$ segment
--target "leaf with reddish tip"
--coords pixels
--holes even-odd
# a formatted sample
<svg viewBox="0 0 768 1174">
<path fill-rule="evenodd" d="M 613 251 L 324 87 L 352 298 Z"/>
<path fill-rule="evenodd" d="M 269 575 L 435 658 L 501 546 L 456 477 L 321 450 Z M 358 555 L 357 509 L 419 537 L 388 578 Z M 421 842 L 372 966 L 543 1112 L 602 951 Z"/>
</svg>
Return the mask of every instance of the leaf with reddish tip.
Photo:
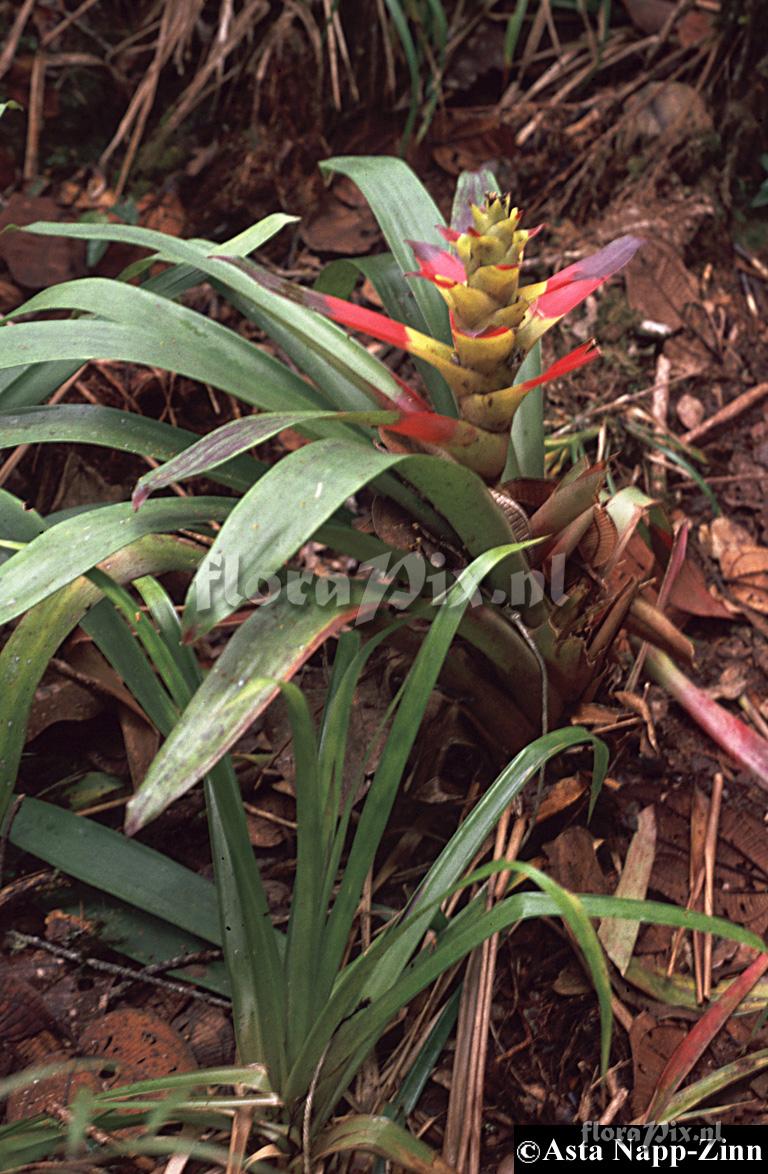
<svg viewBox="0 0 768 1174">
<path fill-rule="evenodd" d="M 646 659 L 646 667 L 651 677 L 666 689 L 713 740 L 744 768 L 752 773 L 763 788 L 768 790 L 768 742 L 738 718 L 717 703 L 685 676 L 667 655 L 650 646 Z"/>
<path fill-rule="evenodd" d="M 270 604 L 263 605 L 236 630 L 201 686 L 189 702 L 179 722 L 157 754 L 142 785 L 128 805 L 125 832 L 134 834 L 204 776 L 274 699 L 280 689 L 280 681 L 289 680 L 323 642 L 359 616 L 364 584 L 351 584 L 350 602 L 323 606 L 316 601 L 317 592 L 310 589 L 299 607 L 283 594 Z"/>
<path fill-rule="evenodd" d="M 758 956 L 729 987 L 725 994 L 704 1013 L 669 1059 L 660 1077 L 643 1121 L 657 1120 L 666 1107 L 670 1098 L 693 1068 L 713 1039 L 725 1025 L 740 1003 L 749 993 L 768 968 L 768 954 L 764 953 Z"/>
<path fill-rule="evenodd" d="M 407 242 L 411 247 L 419 267 L 418 272 L 407 272 L 405 276 L 421 277 L 440 287 L 449 288 L 456 284 L 465 282 L 467 277 L 464 265 L 456 256 L 449 251 L 427 242 L 408 240 Z"/>
<path fill-rule="evenodd" d="M 390 424 L 398 418 L 395 412 L 350 413 L 327 411 L 311 411 L 307 412 L 265 413 L 232 421 L 215 430 L 168 461 L 140 478 L 133 493 L 132 502 L 135 510 L 139 509 L 151 493 L 180 480 L 208 472 L 286 429 L 319 419 L 338 419 L 377 427 Z"/>
<path fill-rule="evenodd" d="M 459 420 L 432 412 L 405 413 L 395 424 L 387 424 L 384 432 L 404 436 L 443 449 L 452 455 L 455 459 L 487 480 L 495 480 L 502 472 L 506 458 L 508 443 L 507 435 L 479 428 L 464 420 Z"/>
<path fill-rule="evenodd" d="M 519 390 L 528 390 L 577 370 L 601 356 L 601 352 L 593 338 L 588 341 L 552 364 L 540 375 L 525 381 L 517 386 Z"/>
<path fill-rule="evenodd" d="M 615 240 L 604 248 L 560 271 L 547 280 L 545 293 L 539 297 L 534 307 L 534 313 L 541 317 L 561 317 L 566 314 L 630 261 L 644 242 L 641 238 L 625 235 Z"/>
<path fill-rule="evenodd" d="M 406 351 L 429 362 L 437 361 L 450 365 L 453 360 L 452 348 L 411 327 L 377 312 L 333 296 L 298 286 L 242 259 L 225 257 L 216 257 L 211 259 L 229 263 L 240 270 L 263 288 L 301 306 L 314 310 L 339 324 Z"/>
<path fill-rule="evenodd" d="M 518 342 L 526 350 L 557 321 L 572 310 L 605 282 L 611 276 L 629 262 L 637 250 L 644 242 L 639 238 L 628 235 L 617 239 L 600 251 L 566 268 L 540 284 L 524 287 L 518 292 L 532 300 L 530 316 L 519 331 Z"/>
</svg>

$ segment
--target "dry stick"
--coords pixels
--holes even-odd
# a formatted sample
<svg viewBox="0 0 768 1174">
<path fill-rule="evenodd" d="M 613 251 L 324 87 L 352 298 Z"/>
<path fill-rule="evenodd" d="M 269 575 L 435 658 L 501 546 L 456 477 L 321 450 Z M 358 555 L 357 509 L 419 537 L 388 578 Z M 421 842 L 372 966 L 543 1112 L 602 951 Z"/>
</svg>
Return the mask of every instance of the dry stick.
<svg viewBox="0 0 768 1174">
<path fill-rule="evenodd" d="M 683 444 L 691 444 L 696 443 L 717 429 L 729 423 L 742 414 L 748 411 L 768 395 L 768 381 L 757 385 L 748 391 L 742 393 L 712 416 L 684 434 L 680 439 Z"/>
<path fill-rule="evenodd" d="M 654 432 L 662 437 L 668 436 L 668 416 L 670 385 L 671 361 L 661 352 L 657 360 L 655 375 L 655 385 L 651 405 L 651 414 L 655 421 Z M 666 471 L 662 465 L 652 464 L 649 474 L 650 490 L 650 497 L 665 496 L 667 486 Z"/>
<path fill-rule="evenodd" d="M 45 86 L 45 76 L 47 61 L 45 53 L 37 52 L 34 57 L 30 82 L 27 134 L 23 174 L 24 181 L 32 180 L 38 173 L 40 135 L 42 130 Z"/>
<path fill-rule="evenodd" d="M 359 102 L 360 96 L 353 70 L 345 35 L 338 11 L 338 6 L 334 4 L 332 19 L 339 53 L 347 71 L 351 96 L 354 102 Z"/>
<path fill-rule="evenodd" d="M 444 1141 L 444 1156 L 450 1165 L 469 1174 L 479 1171 L 484 1081 L 497 953 L 500 935 L 496 933 L 471 955 L 462 996 L 451 1092 Z M 511 811 L 508 807 L 498 824 L 493 860 L 514 859 L 522 843 L 525 829 L 525 820 L 521 817 L 516 820 L 505 847 Z M 491 908 L 503 891 L 505 876 L 500 874 L 489 881 L 487 907 Z"/>
<path fill-rule="evenodd" d="M 714 880 L 718 833 L 724 779 L 722 773 L 718 772 L 714 777 L 708 817 L 704 850 L 704 870 L 705 874 L 704 895 L 704 913 L 711 917 L 714 911 Z M 707 934 L 704 940 L 703 965 L 703 995 L 705 999 L 711 998 L 712 984 L 712 961 L 713 939 L 712 934 Z"/>
<path fill-rule="evenodd" d="M 73 23 L 80 19 L 99 0 L 82 0 L 81 4 L 64 18 L 60 23 L 53 28 L 41 38 L 40 46 L 44 49 L 51 44 Z"/>
<path fill-rule="evenodd" d="M 330 72 L 332 98 L 334 106 L 337 111 L 341 111 L 341 96 L 339 78 L 337 47 L 336 28 L 333 21 L 332 0 L 323 0 L 323 5 Z"/>
<path fill-rule="evenodd" d="M 14 60 L 19 42 L 25 27 L 34 7 L 36 0 L 25 0 L 18 12 L 16 18 L 0 55 L 0 78 L 2 78 L 11 66 Z"/>
<path fill-rule="evenodd" d="M 239 14 L 232 25 L 230 35 L 226 43 L 217 45 L 211 52 L 206 60 L 196 72 L 194 77 L 181 96 L 173 112 L 160 130 L 155 135 L 153 141 L 164 143 L 173 133 L 202 98 L 204 89 L 209 79 L 225 61 L 227 56 L 247 34 L 253 24 L 253 19 L 259 20 L 256 10 L 262 6 L 262 0 L 253 0 L 250 4 Z"/>
<path fill-rule="evenodd" d="M 620 1086 L 613 1095 L 609 1104 L 599 1120 L 598 1124 L 603 1125 L 611 1125 L 615 1118 L 627 1099 L 629 1093 L 628 1089 Z"/>
<path fill-rule="evenodd" d="M 695 905 L 700 905 L 705 876 L 704 852 L 707 832 L 708 806 L 706 795 L 695 785 L 692 800 L 690 838 L 690 888 L 696 887 L 698 891 Z M 701 1004 L 704 999 L 704 941 L 703 936 L 698 930 L 692 933 L 692 945 L 697 1003 Z"/>
<path fill-rule="evenodd" d="M 23 946 L 33 946 L 75 964 L 123 978 L 135 982 L 141 982 L 185 995 L 190 998 L 228 1009 L 232 1006 L 230 1001 L 195 989 L 180 982 L 174 982 L 158 978 L 142 970 L 136 971 L 129 968 L 95 958 L 83 956 L 80 952 L 61 947 L 36 936 L 12 930 L 7 934 L 13 943 Z"/>
<path fill-rule="evenodd" d="M 199 11 L 198 0 L 187 9 L 172 0 L 165 0 L 155 53 L 146 74 L 130 102 L 112 139 L 100 157 L 99 166 L 102 171 L 133 123 L 133 130 L 115 190 L 118 197 L 123 189 L 129 170 L 139 146 L 154 100 L 161 71 L 175 48 L 183 38 L 190 16 L 194 19 Z"/>
</svg>

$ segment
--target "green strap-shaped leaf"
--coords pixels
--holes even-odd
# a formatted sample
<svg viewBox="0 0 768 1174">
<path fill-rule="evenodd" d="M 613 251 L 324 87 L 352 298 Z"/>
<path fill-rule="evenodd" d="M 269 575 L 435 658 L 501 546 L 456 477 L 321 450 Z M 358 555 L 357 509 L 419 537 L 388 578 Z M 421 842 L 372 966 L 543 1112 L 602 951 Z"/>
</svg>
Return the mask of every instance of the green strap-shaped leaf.
<svg viewBox="0 0 768 1174">
<path fill-rule="evenodd" d="M 324 419 L 352 418 L 355 422 L 367 425 L 382 425 L 393 422 L 398 414 L 393 412 L 361 412 L 349 413 L 314 412 L 262 413 L 243 419 L 233 420 L 213 431 L 163 465 L 140 477 L 134 499 L 142 500 L 151 493 L 176 481 L 204 473 L 216 468 L 286 429 Z M 0 416 L 0 436 L 2 428 L 2 420 Z"/>
<path fill-rule="evenodd" d="M 3 819 L 14 788 L 24 742 L 28 714 L 36 690 L 50 659 L 62 642 L 83 618 L 88 610 L 103 597 L 99 588 L 88 580 L 77 579 L 28 612 L 13 632 L 0 653 L 0 825 Z M 109 574 L 116 580 L 124 582 L 146 574 L 159 574 L 169 570 L 193 570 L 202 555 L 199 547 L 169 536 L 162 535 L 142 538 L 112 557 Z M 14 556 L 1 573 L 21 556 Z"/>
<path fill-rule="evenodd" d="M 476 475 L 465 467 L 428 456 L 381 453 L 354 443 L 326 439 L 290 454 L 267 472 L 236 506 L 191 585 L 185 608 L 184 629 L 188 639 L 202 635 L 235 610 L 243 600 L 262 591 L 264 579 L 272 576 L 340 505 L 381 473 L 397 468 L 421 494 L 447 517 L 471 557 L 510 541 L 513 536 L 507 522 Z M 501 578 L 525 567 L 524 557 L 518 553 L 505 562 Z"/>
<path fill-rule="evenodd" d="M 13 821 L 9 838 L 15 846 L 36 856 L 73 877 L 215 945 L 222 945 L 222 940 L 215 891 L 211 882 L 159 852 L 92 820 L 31 797 L 26 797 Z"/>
<path fill-rule="evenodd" d="M 146 824 L 203 777 L 280 692 L 279 681 L 289 679 L 323 641 L 357 616 L 363 589 L 355 584 L 348 602 L 323 606 L 315 597 L 314 585 L 310 583 L 306 601 L 298 606 L 285 596 L 259 608 L 236 630 L 184 712 L 176 728 L 162 746 L 138 792 L 128 804 L 126 826 L 131 833 Z"/>
<path fill-rule="evenodd" d="M 210 256 L 208 248 L 198 242 L 184 241 L 151 230 L 120 225 L 78 225 L 39 222 L 25 227 L 25 231 L 46 235 L 60 235 L 77 239 L 115 240 L 156 250 L 163 260 L 192 266 L 225 289 L 242 296 L 289 328 L 311 349 L 340 371 L 366 395 L 371 384 L 390 398 L 397 398 L 401 391 L 388 369 L 338 327 L 308 310 L 266 290 L 229 261 L 221 259 L 223 246 L 216 250 L 217 256 Z M 267 357 L 254 346 L 227 329 L 187 309 L 187 314 L 197 321 L 196 332 L 210 337 L 209 326 L 239 341 L 246 350 Z M 303 403 L 271 402 L 262 406 L 278 410 L 288 407 L 330 406 L 319 402 L 307 402 L 311 389 L 296 376 L 292 378 L 304 387 L 305 397 Z M 98 282 L 138 294 L 146 291 L 94 278 L 84 280 L 86 284 Z M 166 355 L 170 355 L 179 349 L 174 336 L 164 339 Z M 62 287 L 55 287 L 44 294 L 48 306 L 53 306 Z M 21 352 L 21 356 L 0 364 L 10 366 L 39 357 Z M 32 323 L 14 327 L 19 331 L 47 325 L 76 325 L 72 323 Z M 292 374 L 274 359 L 269 363 L 282 372 L 285 380 Z M 39 294 L 21 309 L 26 313 L 30 304 L 40 305 Z M 158 297 L 156 305 L 176 305 Z M 204 381 L 223 386 L 214 379 L 204 377 Z M 83 286 L 82 282 L 68 283 L 70 287 Z M 69 358 L 71 351 L 65 349 L 64 356 Z M 116 299 L 120 296 L 113 292 L 109 296 Z M 209 362 L 213 362 L 215 355 L 208 355 Z M 39 358 L 52 357 L 46 353 Z M 148 362 L 140 358 L 132 361 Z"/>
<path fill-rule="evenodd" d="M 410 167 L 401 159 L 390 156 L 337 156 L 320 163 L 321 171 L 338 172 L 350 178 L 362 191 L 381 228 L 390 250 L 403 274 L 414 271 L 414 257 L 407 240 L 414 239 L 445 248 L 445 242 L 437 227 L 445 225 L 444 219 L 429 193 Z M 413 293 L 422 315 L 422 320 L 408 323 L 445 343 L 451 342 L 448 314 L 443 298 L 431 283 L 421 280 L 413 280 Z"/>
<path fill-rule="evenodd" d="M 352 179 L 364 194 L 380 226 L 399 271 L 397 279 L 391 274 L 372 273 L 371 278 L 379 289 L 376 277 L 380 278 L 388 296 L 399 303 L 400 313 L 392 313 L 392 306 L 385 301 L 388 314 L 447 344 L 452 343 L 447 308 L 438 290 L 428 281 L 404 276 L 417 268 L 408 240 L 424 241 L 445 248 L 445 242 L 437 229 L 446 223 L 431 196 L 413 171 L 403 160 L 389 156 L 340 156 L 321 163 L 321 170 L 339 172 Z M 421 367 L 422 376 L 427 384 L 433 406 L 442 414 L 456 416 L 456 405 L 450 389 L 438 372 Z"/>
<path fill-rule="evenodd" d="M 30 407 L 11 412 L 0 412 L 0 448 L 26 443 L 81 443 L 101 446 L 167 461 L 190 449 L 199 439 L 196 433 L 132 413 L 109 407 L 96 405 L 67 404 Z M 243 491 L 250 487 L 266 469 L 267 465 L 255 459 L 233 459 L 217 465 L 211 479 L 231 488 Z"/>
<path fill-rule="evenodd" d="M 0 407 L 8 411 L 41 403 L 78 370 L 79 362 L 54 361 L 34 363 L 0 372 Z M 244 256 L 265 243 L 286 225 L 295 221 L 296 217 L 276 212 L 222 245 L 231 255 Z M 174 266 L 148 279 L 143 286 L 143 290 L 174 299 L 203 280 L 199 270 L 189 264 Z M 136 272 L 142 273 L 153 264 L 156 258 L 149 257 L 137 263 Z M 201 242 L 203 246 L 214 247 L 213 242 Z M 127 272 L 122 279 L 129 280 Z"/>
<path fill-rule="evenodd" d="M 181 529 L 197 529 L 212 521 L 223 521 L 233 508 L 231 499 L 212 497 L 159 499 L 149 503 L 137 514 L 128 503 L 120 503 L 91 510 L 63 520 L 41 534 L 0 567 L 0 623 L 5 623 L 26 611 L 52 593 L 143 536 Z M 113 575 L 113 563 L 105 564 L 102 569 Z"/>
</svg>

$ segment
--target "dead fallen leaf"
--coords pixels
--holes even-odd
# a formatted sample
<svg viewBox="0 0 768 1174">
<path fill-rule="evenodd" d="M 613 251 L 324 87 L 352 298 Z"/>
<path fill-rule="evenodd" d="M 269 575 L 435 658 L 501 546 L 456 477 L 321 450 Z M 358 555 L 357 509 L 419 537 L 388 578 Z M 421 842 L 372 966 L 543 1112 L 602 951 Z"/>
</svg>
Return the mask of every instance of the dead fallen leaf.
<svg viewBox="0 0 768 1174">
<path fill-rule="evenodd" d="M 4 315 L 10 312 L 20 305 L 24 300 L 24 296 L 19 287 L 9 280 L 5 278 L 0 278 L 0 314 Z"/>
<path fill-rule="evenodd" d="M 271 790 L 265 793 L 259 792 L 254 803 L 245 803 L 250 843 L 255 847 L 263 849 L 275 847 L 294 835 L 290 823 L 295 817 L 295 805 L 287 795 Z"/>
<path fill-rule="evenodd" d="M 97 1074 L 90 1070 L 78 1068 L 76 1062 L 64 1051 L 48 1053 L 45 1059 L 46 1064 L 61 1064 L 60 1070 L 53 1075 L 37 1080 L 11 1093 L 6 1106 L 6 1118 L 10 1123 L 65 1108 L 72 1103 L 79 1090 L 88 1089 L 95 1093 L 101 1091 L 102 1085 Z"/>
<path fill-rule="evenodd" d="M 544 849 L 549 859 L 551 874 L 558 883 L 572 892 L 585 893 L 608 894 L 609 887 L 596 856 L 593 836 L 586 828 L 575 826 L 564 831 L 553 841 L 544 845 Z"/>
<path fill-rule="evenodd" d="M 647 34 L 652 34 L 660 32 L 674 11 L 675 5 L 672 0 L 623 0 L 623 4 L 633 24 L 641 31 Z"/>
<path fill-rule="evenodd" d="M 701 375 L 711 369 L 713 364 L 712 353 L 698 336 L 688 331 L 667 339 L 664 344 L 663 351 L 664 357 L 669 360 L 671 366 L 670 377 L 676 379 L 687 378 L 691 379 Z M 702 409 L 702 418 L 705 413 Z"/>
<path fill-rule="evenodd" d="M 719 562 L 723 576 L 729 583 L 731 592 L 738 602 L 763 614 L 768 614 L 768 548 L 756 544 L 747 530 L 727 517 L 713 519 L 710 528 L 712 552 Z"/>
<path fill-rule="evenodd" d="M 101 713 L 104 708 L 103 699 L 86 687 L 76 682 L 62 677 L 56 676 L 37 687 L 27 726 L 26 740 L 31 741 L 51 725 L 60 722 L 89 720 Z"/>
<path fill-rule="evenodd" d="M 158 731 L 143 715 L 139 716 L 133 708 L 121 704 L 117 709 L 132 783 L 136 789 L 140 786 L 159 748 L 160 738 Z"/>
<path fill-rule="evenodd" d="M 688 1033 L 683 1025 L 663 1022 L 659 1024 L 648 1012 L 642 1012 L 635 1020 L 629 1033 L 633 1062 L 632 1112 L 637 1116 L 644 1112 L 649 1104 L 667 1062 Z"/>
<path fill-rule="evenodd" d="M 370 252 L 380 232 L 376 219 L 356 186 L 345 177 L 337 181 L 331 190 L 323 192 L 313 211 L 302 220 L 299 229 L 302 238 L 309 248 L 317 252 L 343 253 L 349 255 L 366 254 Z"/>
<path fill-rule="evenodd" d="M 172 1026 L 188 1044 L 201 1068 L 212 1068 L 232 1063 L 234 1056 L 234 1037 L 230 1020 L 227 1014 L 220 1008 L 208 1005 L 200 1001 L 192 1001 L 185 1010 L 173 1019 Z"/>
<path fill-rule="evenodd" d="M 678 251 L 665 240 L 647 240 L 625 271 L 627 287 L 627 296 L 631 308 L 641 314 L 643 318 L 663 325 L 672 330 L 681 329 L 684 324 L 681 312 L 688 303 L 694 302 L 699 298 L 698 283 L 686 268 Z"/>
<path fill-rule="evenodd" d="M 183 235 L 186 223 L 186 215 L 184 207 L 178 195 L 172 191 L 166 191 L 162 195 L 148 194 L 139 201 L 137 206 L 139 211 L 139 223 L 143 227 L 175 236 Z"/>
<path fill-rule="evenodd" d="M 193 1053 L 178 1032 L 153 1012 L 129 1007 L 122 1007 L 91 1023 L 81 1035 L 79 1044 L 85 1054 L 115 1061 L 119 1067 L 106 1081 L 109 1087 L 134 1081 L 163 1077 L 175 1072 L 191 1072 L 197 1067 Z"/>
<path fill-rule="evenodd" d="M 617 898 L 645 899 L 656 850 L 656 826 L 655 809 L 651 804 L 638 814 L 637 829 L 631 840 L 622 872 L 614 894 Z M 640 928 L 640 924 L 608 917 L 601 922 L 598 935 L 606 953 L 623 975 L 632 957 Z"/>
<path fill-rule="evenodd" d="M 661 82 L 649 82 L 639 90 L 627 104 L 627 113 L 631 115 L 630 126 L 632 135 L 650 138 L 661 136 L 679 138 L 712 130 L 712 120 L 702 95 L 689 84 L 673 81 Z"/>
<path fill-rule="evenodd" d="M 536 816 L 536 824 L 540 823 L 559 813 L 579 800 L 587 792 L 587 781 L 579 776 L 570 776 L 558 780 L 548 791 L 540 803 Z"/>
<path fill-rule="evenodd" d="M 680 421 L 686 430 L 696 427 L 702 422 L 705 414 L 705 408 L 701 400 L 694 396 L 687 393 L 680 397 L 676 406 L 676 413 Z"/>
<path fill-rule="evenodd" d="M 1 963 L 0 968 L 0 1040 L 7 1044 L 12 1044 L 18 1041 L 35 1035 L 47 1026 L 54 1025 L 54 1020 L 42 995 L 26 980 L 15 975 L 8 963 Z"/>
<path fill-rule="evenodd" d="M 16 283 L 28 289 L 39 289 L 78 277 L 85 273 L 85 242 L 56 237 L 46 238 L 45 247 L 41 247 L 40 238 L 29 233 L 9 231 L 0 234 L 0 254 Z M 22 226 L 37 221 L 57 221 L 63 219 L 63 213 L 56 201 L 49 197 L 32 197 L 17 192 L 11 196 L 0 216 L 0 230 L 10 225 Z"/>
</svg>

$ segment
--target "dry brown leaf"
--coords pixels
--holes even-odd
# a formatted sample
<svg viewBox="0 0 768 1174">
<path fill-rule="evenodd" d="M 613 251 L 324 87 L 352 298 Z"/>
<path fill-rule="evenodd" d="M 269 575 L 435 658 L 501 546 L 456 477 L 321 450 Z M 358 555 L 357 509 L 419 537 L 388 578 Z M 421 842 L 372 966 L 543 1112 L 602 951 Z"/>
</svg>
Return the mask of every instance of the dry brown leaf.
<svg viewBox="0 0 768 1174">
<path fill-rule="evenodd" d="M 61 677 L 56 677 L 37 687 L 26 731 L 26 742 L 31 741 L 50 726 L 58 722 L 85 721 L 97 716 L 104 708 L 103 699 L 86 687 L 74 681 Z"/>
<path fill-rule="evenodd" d="M 9 1122 L 18 1121 L 41 1114 L 54 1112 L 71 1104 L 79 1090 L 88 1089 L 94 1092 L 100 1092 L 102 1087 L 98 1075 L 90 1070 L 79 1069 L 66 1052 L 60 1051 L 47 1054 L 45 1064 L 61 1064 L 61 1071 L 13 1091 L 7 1100 L 6 1117 Z"/>
<path fill-rule="evenodd" d="M 246 804 L 249 840 L 254 847 L 263 849 L 275 847 L 293 836 L 293 832 L 289 824 L 295 816 L 295 805 L 287 795 L 271 790 L 263 793 L 260 791 L 256 797 L 255 802 Z"/>
<path fill-rule="evenodd" d="M 676 407 L 676 411 L 678 418 L 686 430 L 696 427 L 702 422 L 705 414 L 705 408 L 701 400 L 690 394 L 686 393 L 679 398 Z"/>
<path fill-rule="evenodd" d="M 553 841 L 544 845 L 544 849 L 550 861 L 550 873 L 556 881 L 571 892 L 605 894 L 609 893 L 609 886 L 596 857 L 594 840 L 590 832 L 585 828 L 576 826 L 565 830 Z"/>
<path fill-rule="evenodd" d="M 713 519 L 709 530 L 712 553 L 719 562 L 724 577 L 729 583 L 732 595 L 742 604 L 763 614 L 768 614 L 768 548 L 755 543 L 748 530 L 726 517 Z"/>
<path fill-rule="evenodd" d="M 691 86 L 681 82 L 669 81 L 665 82 L 649 82 L 638 91 L 627 105 L 627 110 L 631 117 L 631 134 L 652 138 L 663 135 L 677 138 L 710 131 L 712 127 L 712 120 L 702 95 Z"/>
<path fill-rule="evenodd" d="M 369 254 L 380 234 L 376 219 L 356 186 L 343 176 L 334 185 L 332 190 L 323 192 L 313 211 L 301 221 L 299 232 L 309 249 L 318 252 L 343 253 L 347 255 Z"/>
<path fill-rule="evenodd" d="M 0 233 L 0 256 L 5 262 L 15 282 L 28 289 L 39 289 L 80 276 L 85 272 L 85 246 L 83 242 L 59 237 L 46 238 L 45 247 L 41 247 L 40 238 L 29 233 L 11 231 Z M 0 216 L 0 230 L 10 225 L 22 226 L 37 221 L 56 221 L 62 219 L 62 211 L 56 201 L 49 197 L 32 197 L 17 192 L 11 196 Z"/>
<path fill-rule="evenodd" d="M 699 297 L 698 284 L 685 266 L 677 250 L 665 240 L 647 240 L 625 271 L 627 287 L 627 295 L 630 306 L 644 318 L 664 325 L 672 330 L 681 329 L 684 323 L 680 311 L 689 303 L 696 301 Z"/>
<path fill-rule="evenodd" d="M 91 1023 L 80 1036 L 80 1046 L 85 1054 L 115 1061 L 119 1067 L 106 1081 L 109 1087 L 134 1081 L 164 1077 L 172 1073 L 194 1071 L 197 1067 L 193 1053 L 178 1032 L 153 1012 L 129 1007 L 122 1007 Z"/>
<path fill-rule="evenodd" d="M 644 1112 L 650 1102 L 658 1081 L 668 1060 L 687 1034 L 686 1026 L 670 1023 L 658 1023 L 648 1012 L 642 1012 L 635 1020 L 629 1033 L 633 1062 L 632 1112 L 637 1116 Z"/>
</svg>

